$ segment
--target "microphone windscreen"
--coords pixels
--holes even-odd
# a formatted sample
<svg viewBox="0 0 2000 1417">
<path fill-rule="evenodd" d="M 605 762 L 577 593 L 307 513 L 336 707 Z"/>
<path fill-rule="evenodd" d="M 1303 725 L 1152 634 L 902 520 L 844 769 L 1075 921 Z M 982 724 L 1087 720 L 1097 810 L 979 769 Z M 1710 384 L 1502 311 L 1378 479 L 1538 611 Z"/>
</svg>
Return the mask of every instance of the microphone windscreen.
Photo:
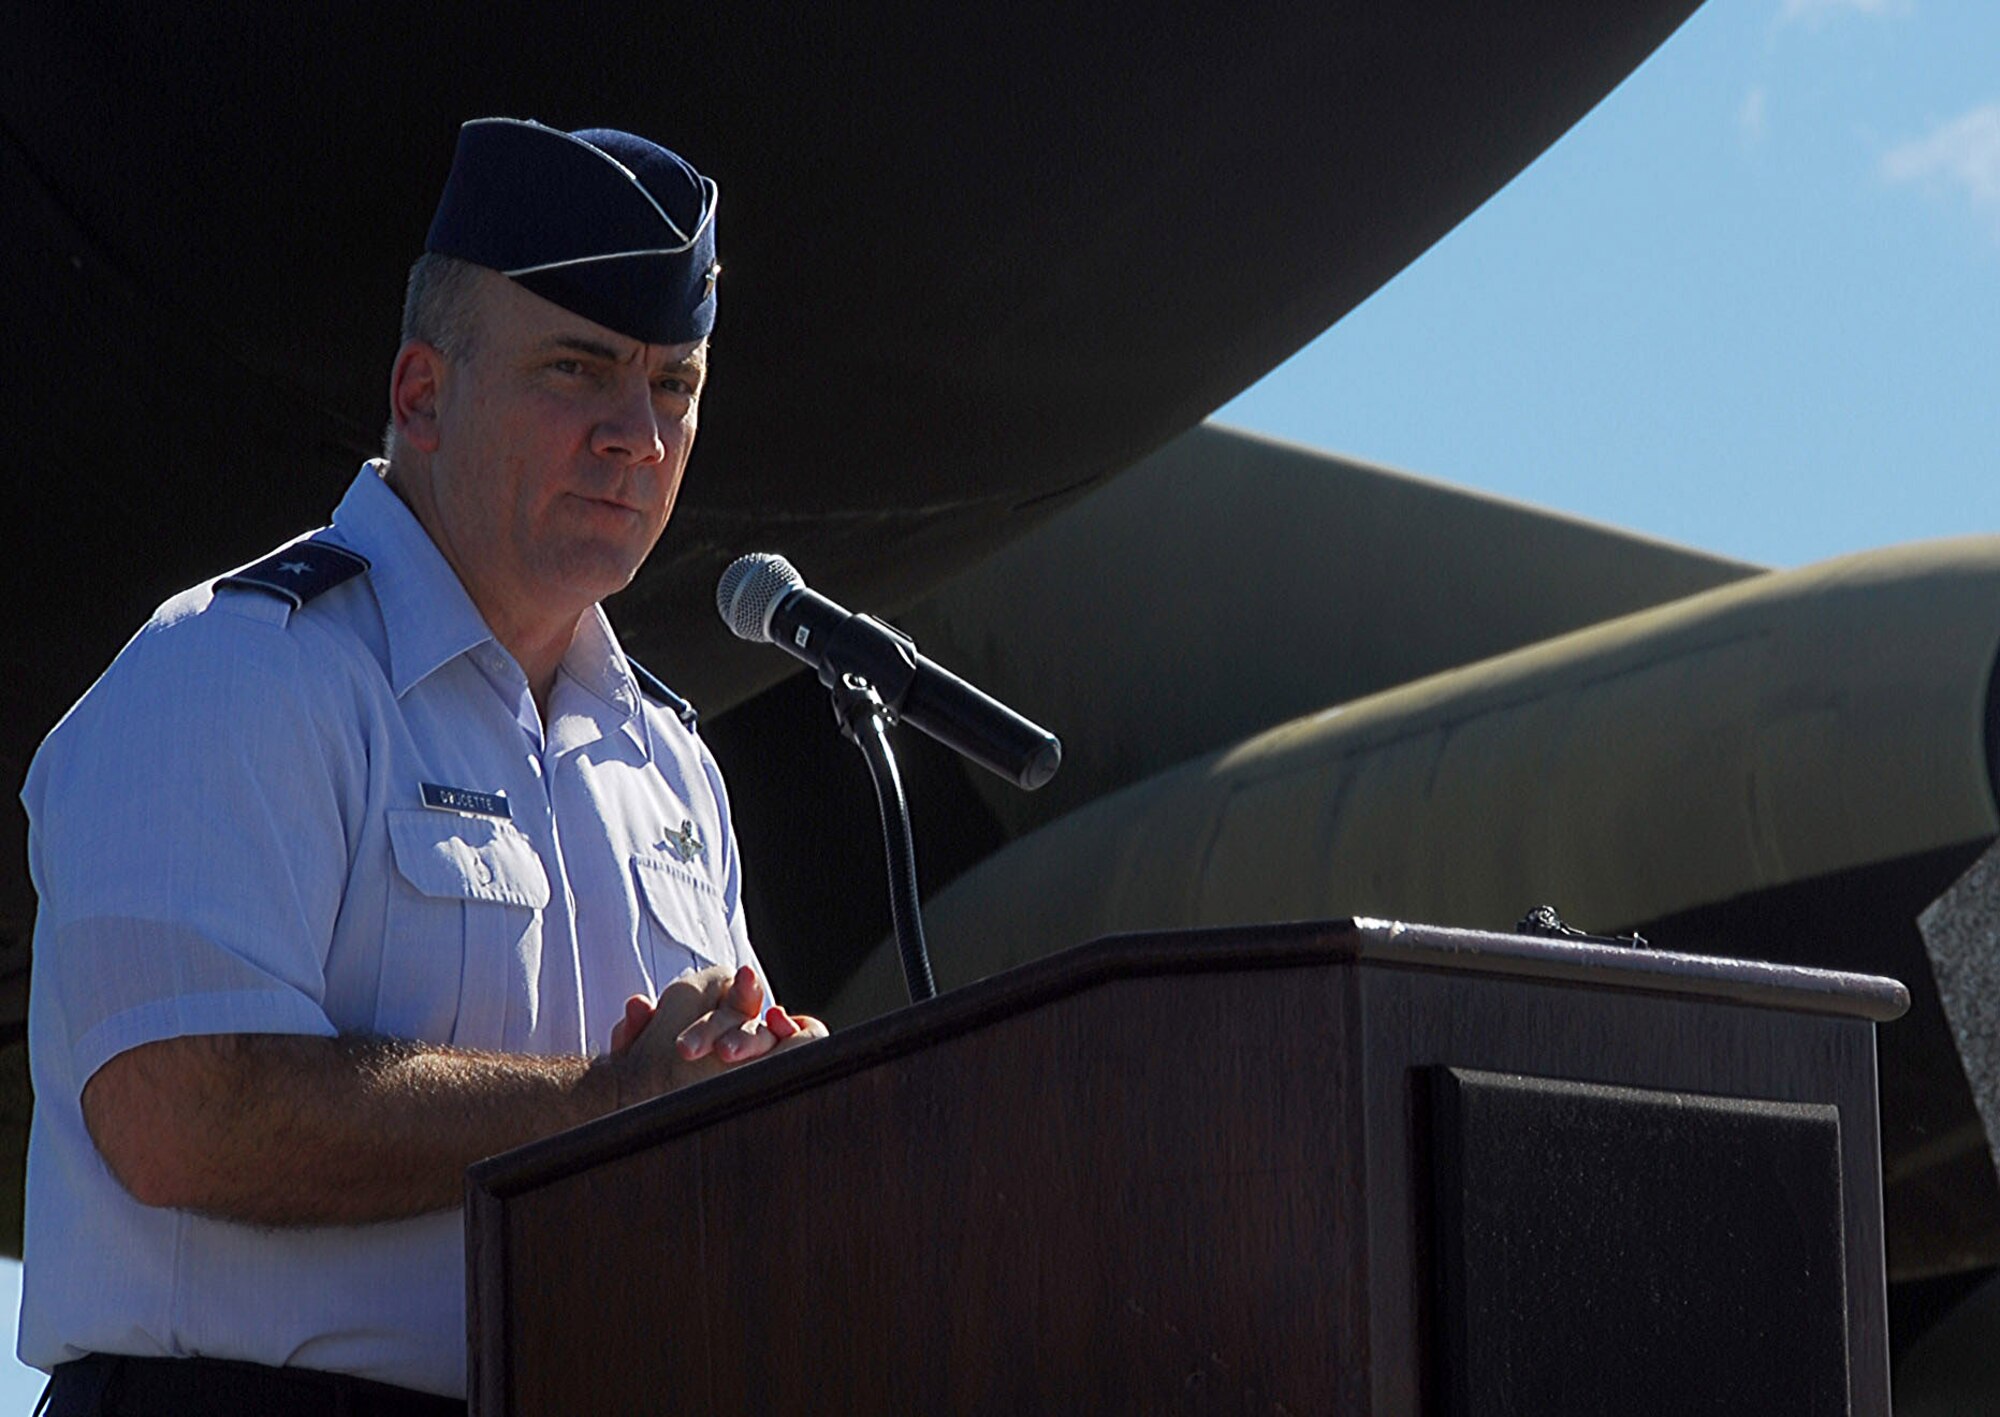
<svg viewBox="0 0 2000 1417">
<path fill-rule="evenodd" d="M 769 553 L 752 553 L 739 557 L 726 568 L 717 585 L 717 605 L 720 617 L 736 636 L 755 642 L 769 642 L 771 614 L 779 601 L 792 591 L 804 588 L 804 578 L 784 557 Z"/>
</svg>

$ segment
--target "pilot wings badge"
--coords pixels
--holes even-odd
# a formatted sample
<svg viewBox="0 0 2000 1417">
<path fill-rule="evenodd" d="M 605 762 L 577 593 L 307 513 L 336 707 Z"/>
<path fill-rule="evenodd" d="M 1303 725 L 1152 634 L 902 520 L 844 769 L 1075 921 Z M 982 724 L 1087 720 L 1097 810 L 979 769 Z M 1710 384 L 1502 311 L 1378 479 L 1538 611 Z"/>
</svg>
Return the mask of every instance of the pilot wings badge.
<svg viewBox="0 0 2000 1417">
<path fill-rule="evenodd" d="M 707 848 L 691 821 L 684 819 L 678 832 L 666 832 L 665 844 L 670 853 L 683 864 L 700 859 L 705 860 Z"/>
</svg>

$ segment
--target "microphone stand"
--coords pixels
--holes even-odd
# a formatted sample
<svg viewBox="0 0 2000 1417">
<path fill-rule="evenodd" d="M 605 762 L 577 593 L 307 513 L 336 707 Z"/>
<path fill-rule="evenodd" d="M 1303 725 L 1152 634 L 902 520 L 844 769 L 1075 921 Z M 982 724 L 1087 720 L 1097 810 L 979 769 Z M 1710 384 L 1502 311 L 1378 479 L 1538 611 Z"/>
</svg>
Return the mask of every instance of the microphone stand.
<svg viewBox="0 0 2000 1417">
<path fill-rule="evenodd" d="M 895 935 L 912 1004 L 933 998 L 936 993 L 925 944 L 909 814 L 894 753 L 887 736 L 890 719 L 887 708 L 873 685 L 859 674 L 843 674 L 831 690 L 833 709 L 843 735 L 859 747 L 871 773 L 881 818 L 889 878 L 891 909 Z"/>
</svg>

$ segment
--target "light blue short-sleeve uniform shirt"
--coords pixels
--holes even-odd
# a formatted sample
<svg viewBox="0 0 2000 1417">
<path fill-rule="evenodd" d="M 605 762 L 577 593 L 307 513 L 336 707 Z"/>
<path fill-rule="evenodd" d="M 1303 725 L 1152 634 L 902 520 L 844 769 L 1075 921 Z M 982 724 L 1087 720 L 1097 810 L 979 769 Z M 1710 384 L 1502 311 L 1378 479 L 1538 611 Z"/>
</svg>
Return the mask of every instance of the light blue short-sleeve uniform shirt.
<svg viewBox="0 0 2000 1417">
<path fill-rule="evenodd" d="M 40 898 L 29 1022 L 35 1105 L 29 1162 L 20 1357 L 41 1369 L 92 1352 L 225 1358 L 339 1371 L 451 1396 L 465 1392 L 464 1246 L 458 1210 L 360 1227 L 266 1229 L 137 1204 L 107 1170 L 83 1127 L 80 1092 L 98 1066 L 135 1045 L 176 1036 L 231 1033 L 367 1034 L 526 1054 L 602 1054 L 629 994 L 653 994 L 690 966 L 755 964 L 740 911 L 738 863 L 720 776 L 706 748 L 676 713 L 642 694 L 601 610 L 586 617 L 557 677 L 543 724 L 521 670 L 499 644 L 421 526 L 370 463 L 319 537 L 367 557 L 371 568 L 299 606 L 256 589 L 199 587 L 168 601 L 46 740 L 27 777 L 31 870 Z"/>
</svg>

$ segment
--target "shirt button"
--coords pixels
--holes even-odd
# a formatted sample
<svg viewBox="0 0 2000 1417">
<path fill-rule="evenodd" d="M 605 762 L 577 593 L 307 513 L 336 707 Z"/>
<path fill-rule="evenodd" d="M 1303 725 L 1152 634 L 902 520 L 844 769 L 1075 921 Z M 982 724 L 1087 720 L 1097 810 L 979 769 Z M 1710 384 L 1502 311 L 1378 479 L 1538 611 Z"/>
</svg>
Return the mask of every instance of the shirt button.
<svg viewBox="0 0 2000 1417">
<path fill-rule="evenodd" d="M 486 863 L 482 860 L 474 863 L 474 873 L 477 880 L 481 885 L 491 884 L 492 872 Z"/>
</svg>

